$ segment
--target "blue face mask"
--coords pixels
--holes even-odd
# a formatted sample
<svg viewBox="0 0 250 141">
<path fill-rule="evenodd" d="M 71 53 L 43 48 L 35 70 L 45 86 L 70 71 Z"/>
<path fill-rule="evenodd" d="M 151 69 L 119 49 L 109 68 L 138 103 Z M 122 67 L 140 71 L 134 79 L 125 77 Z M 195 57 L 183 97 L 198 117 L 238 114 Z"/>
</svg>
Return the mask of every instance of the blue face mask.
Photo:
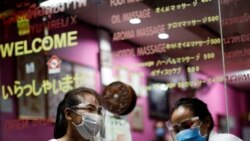
<svg viewBox="0 0 250 141">
<path fill-rule="evenodd" d="M 161 128 L 157 128 L 155 131 L 157 136 L 159 137 L 163 137 L 165 135 L 165 131 L 164 128 L 160 127 Z"/>
<path fill-rule="evenodd" d="M 200 129 L 199 127 L 195 127 L 195 128 L 186 129 L 181 131 L 177 134 L 176 135 L 176 140 L 179 141 L 206 141 L 206 137 L 201 135 L 200 133 Z"/>
</svg>

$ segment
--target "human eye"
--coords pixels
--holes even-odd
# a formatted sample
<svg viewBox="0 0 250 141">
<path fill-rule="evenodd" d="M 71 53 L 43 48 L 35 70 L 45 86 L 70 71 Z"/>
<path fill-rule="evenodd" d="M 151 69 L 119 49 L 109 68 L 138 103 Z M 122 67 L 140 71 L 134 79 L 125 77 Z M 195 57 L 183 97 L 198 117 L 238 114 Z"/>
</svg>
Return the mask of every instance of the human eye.
<svg viewBox="0 0 250 141">
<path fill-rule="evenodd" d="M 97 110 L 98 115 L 102 115 L 103 113 L 103 109 L 100 107 L 98 107 Z"/>
<path fill-rule="evenodd" d="M 85 110 L 86 111 L 92 113 L 99 113 L 98 108 L 93 105 L 89 105 L 84 108 Z"/>
<path fill-rule="evenodd" d="M 83 109 L 89 112 L 93 112 L 94 110 L 94 108 L 92 107 L 87 107 Z"/>
</svg>

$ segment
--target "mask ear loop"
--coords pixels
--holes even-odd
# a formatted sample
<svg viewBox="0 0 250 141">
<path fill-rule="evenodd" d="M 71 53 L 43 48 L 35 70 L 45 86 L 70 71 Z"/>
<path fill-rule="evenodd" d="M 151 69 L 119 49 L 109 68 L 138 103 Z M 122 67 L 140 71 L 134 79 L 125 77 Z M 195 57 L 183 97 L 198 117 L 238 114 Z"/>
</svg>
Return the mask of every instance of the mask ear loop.
<svg viewBox="0 0 250 141">
<path fill-rule="evenodd" d="M 208 131 L 207 127 L 203 136 L 207 136 L 207 129 Z"/>
<path fill-rule="evenodd" d="M 204 135 L 201 134 L 201 130 L 200 133 L 202 136 L 208 136 L 207 135 L 207 130 L 209 129 L 206 128 Z M 199 126 L 201 129 L 201 125 L 203 124 L 203 122 L 202 120 Z"/>
<path fill-rule="evenodd" d="M 75 111 L 70 108 L 66 108 L 64 111 L 68 110 L 82 117 L 83 116 L 83 115 Z M 73 119 L 71 122 L 75 125 L 80 125 L 84 123 L 83 118 L 81 119 L 81 123 L 79 124 L 74 123 Z"/>
</svg>

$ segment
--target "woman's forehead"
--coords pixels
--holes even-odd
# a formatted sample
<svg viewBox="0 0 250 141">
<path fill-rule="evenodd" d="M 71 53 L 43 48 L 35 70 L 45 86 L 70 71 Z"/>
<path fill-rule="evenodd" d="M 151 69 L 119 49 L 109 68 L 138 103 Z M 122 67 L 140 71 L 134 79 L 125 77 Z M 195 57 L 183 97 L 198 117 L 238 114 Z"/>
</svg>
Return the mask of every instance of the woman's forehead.
<svg viewBox="0 0 250 141">
<path fill-rule="evenodd" d="M 83 103 L 95 105 L 99 105 L 99 103 L 97 99 L 94 95 L 90 94 L 86 94 L 86 93 L 80 97 L 80 101 Z"/>
<path fill-rule="evenodd" d="M 171 121 L 174 123 L 178 123 L 186 119 L 193 117 L 193 113 L 189 108 L 182 106 L 178 107 L 177 110 L 176 108 L 172 114 L 171 119 Z"/>
</svg>

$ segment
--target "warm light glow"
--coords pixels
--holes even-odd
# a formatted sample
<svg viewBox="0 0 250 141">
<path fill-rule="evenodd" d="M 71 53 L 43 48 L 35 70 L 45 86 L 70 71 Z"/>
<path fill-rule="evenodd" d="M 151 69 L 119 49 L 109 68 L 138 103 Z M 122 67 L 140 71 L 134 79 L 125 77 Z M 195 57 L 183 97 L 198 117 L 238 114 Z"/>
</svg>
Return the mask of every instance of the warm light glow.
<svg viewBox="0 0 250 141">
<path fill-rule="evenodd" d="M 111 51 L 111 47 L 110 43 L 106 40 L 104 39 L 100 39 L 100 46 L 101 50 L 107 51 Z"/>
<path fill-rule="evenodd" d="M 164 85 L 166 84 L 161 84 L 160 87 L 161 90 L 166 91 L 168 90 L 168 86 Z"/>
<path fill-rule="evenodd" d="M 115 81 L 113 76 L 113 72 L 111 68 L 107 67 L 101 67 L 101 72 L 102 76 L 101 74 L 101 80 L 103 85 L 108 85 L 114 81 Z"/>
<path fill-rule="evenodd" d="M 56 5 L 60 3 L 68 3 L 72 1 L 73 0 L 48 0 L 46 1 L 45 1 L 41 3 L 40 2 L 40 7 L 46 7 Z"/>
<path fill-rule="evenodd" d="M 169 37 L 170 36 L 166 33 L 160 33 L 159 35 L 158 33 L 158 38 L 161 39 L 168 39 Z"/>
<path fill-rule="evenodd" d="M 138 18 L 133 18 L 132 20 L 131 18 L 129 22 L 132 24 L 140 24 L 141 22 L 142 21 Z"/>
</svg>

